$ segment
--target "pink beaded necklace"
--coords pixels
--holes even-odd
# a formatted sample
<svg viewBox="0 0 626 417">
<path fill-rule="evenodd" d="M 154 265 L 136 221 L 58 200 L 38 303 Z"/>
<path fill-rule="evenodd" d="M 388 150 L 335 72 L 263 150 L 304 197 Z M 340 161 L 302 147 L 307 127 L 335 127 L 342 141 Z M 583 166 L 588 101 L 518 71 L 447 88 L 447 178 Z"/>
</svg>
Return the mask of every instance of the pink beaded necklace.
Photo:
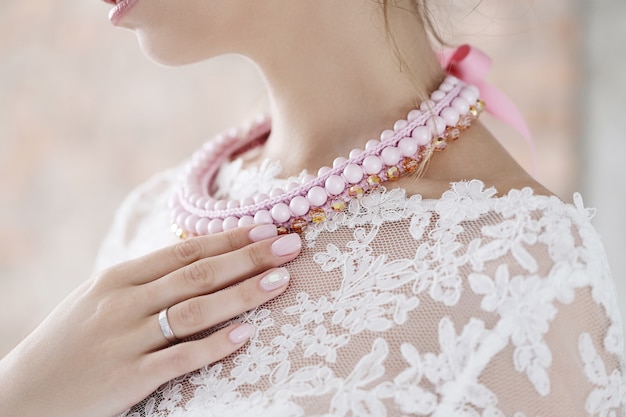
<svg viewBox="0 0 626 417">
<path fill-rule="evenodd" d="M 397 120 L 392 129 L 381 132 L 380 140 L 370 140 L 363 149 L 353 149 L 347 157 L 338 157 L 333 162 L 333 166 L 320 168 L 316 176 L 306 176 L 300 184 L 295 183 L 287 190 L 275 189 L 269 194 L 258 194 L 254 197 L 241 200 L 216 200 L 210 193 L 214 179 L 222 163 L 252 147 L 259 146 L 270 131 L 270 120 L 266 117 L 258 118 L 242 138 L 234 131 L 230 131 L 211 140 L 195 153 L 185 169 L 185 174 L 177 191 L 170 203 L 172 216 L 172 230 L 178 237 L 211 234 L 245 225 L 269 223 L 277 224 L 280 233 L 303 232 L 309 224 L 323 222 L 331 213 L 343 211 L 350 199 L 358 198 L 387 181 L 395 181 L 404 174 L 416 172 L 432 152 L 444 149 L 448 141 L 458 139 L 461 131 L 468 128 L 484 109 L 485 105 L 479 98 L 478 88 L 464 83 L 450 74 L 428 100 L 409 113 L 406 120 Z"/>
</svg>

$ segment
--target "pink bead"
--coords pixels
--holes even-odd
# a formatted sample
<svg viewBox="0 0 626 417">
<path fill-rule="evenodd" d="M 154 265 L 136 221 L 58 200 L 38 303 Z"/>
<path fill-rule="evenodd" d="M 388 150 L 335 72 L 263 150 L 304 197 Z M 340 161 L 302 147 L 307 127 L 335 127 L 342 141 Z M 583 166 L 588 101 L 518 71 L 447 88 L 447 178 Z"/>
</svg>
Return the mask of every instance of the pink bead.
<svg viewBox="0 0 626 417">
<path fill-rule="evenodd" d="M 215 204 L 215 210 L 225 210 L 227 207 L 227 203 L 229 203 L 225 200 L 218 200 Z"/>
<path fill-rule="evenodd" d="M 288 221 L 291 217 L 288 205 L 284 203 L 278 203 L 272 208 L 270 213 L 273 219 L 281 223 Z"/>
<path fill-rule="evenodd" d="M 320 168 L 317 173 L 318 176 L 322 176 L 327 173 L 327 172 L 331 170 L 331 168 L 327 166 L 324 166 Z"/>
<path fill-rule="evenodd" d="M 447 75 L 444 80 L 444 83 L 448 83 L 454 86 L 454 85 L 458 84 L 459 81 L 458 78 L 452 75 Z"/>
<path fill-rule="evenodd" d="M 184 229 L 188 231 L 194 231 L 196 227 L 196 224 L 199 219 L 200 218 L 196 215 L 191 215 L 187 216 L 184 223 Z"/>
<path fill-rule="evenodd" d="M 335 195 L 342 193 L 345 188 L 345 182 L 341 176 L 336 175 L 332 175 L 326 179 L 325 184 L 325 188 L 328 194 Z"/>
<path fill-rule="evenodd" d="M 302 216 L 308 213 L 310 207 L 310 203 L 305 197 L 301 196 L 295 196 L 289 204 L 289 208 L 295 216 Z"/>
<path fill-rule="evenodd" d="M 308 174 L 303 177 L 303 184 L 311 182 L 317 179 L 317 177 L 313 175 L 309 174 Z"/>
<path fill-rule="evenodd" d="M 205 235 L 209 232 L 208 229 L 209 219 L 205 218 L 201 218 L 196 222 L 195 229 L 196 234 L 201 235 Z"/>
<path fill-rule="evenodd" d="M 269 211 L 267 210 L 259 210 L 254 216 L 254 223 L 257 224 L 268 224 L 273 223 L 273 220 L 271 215 Z"/>
<path fill-rule="evenodd" d="M 435 103 L 431 100 L 425 100 L 427 101 L 423 101 L 420 106 L 420 110 L 424 112 L 430 112 L 435 105 Z"/>
<path fill-rule="evenodd" d="M 254 198 L 255 203 L 260 203 L 269 199 L 270 197 L 269 195 L 264 193 L 257 194 Z"/>
<path fill-rule="evenodd" d="M 244 207 L 249 206 L 255 204 L 255 202 L 253 198 L 248 197 L 244 199 L 243 199 L 241 203 L 241 206 Z"/>
<path fill-rule="evenodd" d="M 178 214 L 175 219 L 174 222 L 179 227 L 184 228 L 186 219 L 188 215 L 189 214 L 187 214 L 183 212 Z"/>
<path fill-rule="evenodd" d="M 393 130 L 387 129 L 380 134 L 380 140 L 383 141 L 384 141 L 391 138 L 395 135 L 395 132 Z"/>
<path fill-rule="evenodd" d="M 430 99 L 436 102 L 437 102 L 443 99 L 446 95 L 444 91 L 437 90 L 432 93 Z"/>
<path fill-rule="evenodd" d="M 280 195 L 284 194 L 285 191 L 281 188 L 278 187 L 271 190 L 270 195 L 271 198 L 280 196 Z"/>
<path fill-rule="evenodd" d="M 399 161 L 401 157 L 401 154 L 399 150 L 395 147 L 388 147 L 382 150 L 381 156 L 384 163 L 389 166 L 396 165 Z"/>
<path fill-rule="evenodd" d="M 422 114 L 422 112 L 420 110 L 414 109 L 410 111 L 407 116 L 407 119 L 409 122 L 414 120 L 421 116 Z"/>
<path fill-rule="evenodd" d="M 453 100 L 451 104 L 453 108 L 457 110 L 460 114 L 466 114 L 469 110 L 470 105 L 468 101 L 462 97 L 458 97 Z"/>
<path fill-rule="evenodd" d="M 290 182 L 287 186 L 287 191 L 291 191 L 299 187 L 300 185 L 299 183 L 295 182 Z"/>
<path fill-rule="evenodd" d="M 461 90 L 460 95 L 462 97 L 466 99 L 469 103 L 473 103 L 477 100 L 479 95 L 477 90 L 472 88 L 470 87 L 472 86 L 466 86 Z"/>
<path fill-rule="evenodd" d="M 374 148 L 380 144 L 381 143 L 377 140 L 373 139 L 371 140 L 370 140 L 366 143 L 365 148 L 367 150 Z"/>
<path fill-rule="evenodd" d="M 215 143 L 212 141 L 208 141 L 210 142 L 206 142 L 202 147 L 202 150 L 206 153 L 213 153 L 215 149 Z"/>
<path fill-rule="evenodd" d="M 203 196 L 197 200 L 196 201 L 194 205 L 197 207 L 202 208 L 204 208 L 206 204 L 209 200 L 208 198 Z"/>
<path fill-rule="evenodd" d="M 355 184 L 361 181 L 363 177 L 363 169 L 359 165 L 355 164 L 348 164 L 343 171 L 343 175 L 345 179 L 348 183 Z"/>
<path fill-rule="evenodd" d="M 307 194 L 307 198 L 312 206 L 322 206 L 325 202 L 326 204 L 327 196 L 325 189 L 319 186 L 315 186 L 310 189 Z"/>
<path fill-rule="evenodd" d="M 451 107 L 447 107 L 442 110 L 440 114 L 447 126 L 455 126 L 458 122 L 460 117 L 459 112 L 455 109 Z"/>
<path fill-rule="evenodd" d="M 239 132 L 238 128 L 234 127 L 227 130 L 227 136 L 231 138 L 236 138 L 240 136 L 240 132 Z"/>
<path fill-rule="evenodd" d="M 213 199 L 209 199 L 205 204 L 204 209 L 210 211 L 211 211 L 215 209 L 215 205 L 216 201 Z"/>
<path fill-rule="evenodd" d="M 208 225 L 208 230 L 209 234 L 215 234 L 223 231 L 223 221 L 220 219 L 215 218 L 210 221 Z"/>
<path fill-rule="evenodd" d="M 229 200 L 227 203 L 227 209 L 234 209 L 239 208 L 241 203 L 240 202 L 239 200 Z"/>
<path fill-rule="evenodd" d="M 446 82 L 444 82 L 438 89 L 444 93 L 447 93 L 451 91 L 454 87 L 454 85 L 450 83 Z"/>
<path fill-rule="evenodd" d="M 407 137 L 399 141 L 398 148 L 402 155 L 406 157 L 413 156 L 417 153 L 418 148 L 418 144 L 416 139 Z"/>
<path fill-rule="evenodd" d="M 426 126 L 430 129 L 433 134 L 438 135 L 442 134 L 445 130 L 446 126 L 446 122 L 445 121 L 442 117 L 438 116 L 432 116 L 427 122 Z"/>
<path fill-rule="evenodd" d="M 396 131 L 396 132 L 402 129 L 408 125 L 408 121 L 406 120 L 400 119 L 395 122 L 393 126 L 394 131 Z"/>
<path fill-rule="evenodd" d="M 254 224 L 254 218 L 251 216 L 247 215 L 242 217 L 238 220 L 238 225 L 239 227 L 244 226 L 246 226 Z"/>
<path fill-rule="evenodd" d="M 412 137 L 417 140 L 418 146 L 424 146 L 428 144 L 432 139 L 432 134 L 429 128 L 425 126 L 419 126 L 414 129 L 412 133 Z"/>
<path fill-rule="evenodd" d="M 223 224 L 222 226 L 224 231 L 236 228 L 238 225 L 239 218 L 232 216 L 230 216 L 223 220 Z"/>
<path fill-rule="evenodd" d="M 361 149 L 355 148 L 356 149 L 352 149 L 349 154 L 349 158 L 355 158 L 363 152 Z"/>
<path fill-rule="evenodd" d="M 344 157 L 338 157 L 333 160 L 333 168 L 335 168 L 346 162 L 348 160 Z"/>
<path fill-rule="evenodd" d="M 366 157 L 363 162 L 363 167 L 364 171 L 368 174 L 378 174 L 382 168 L 382 161 L 376 156 L 373 155 Z"/>
</svg>

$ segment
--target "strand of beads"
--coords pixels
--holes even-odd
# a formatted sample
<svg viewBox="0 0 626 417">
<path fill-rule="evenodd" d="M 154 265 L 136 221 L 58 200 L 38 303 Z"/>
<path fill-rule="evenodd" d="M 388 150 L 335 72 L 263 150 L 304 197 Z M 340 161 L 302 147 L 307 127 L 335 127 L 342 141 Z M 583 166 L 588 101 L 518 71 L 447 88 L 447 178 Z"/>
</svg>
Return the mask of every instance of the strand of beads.
<svg viewBox="0 0 626 417">
<path fill-rule="evenodd" d="M 380 139 L 367 142 L 364 149 L 353 149 L 347 157 L 337 157 L 331 167 L 321 167 L 315 176 L 309 176 L 301 183 L 290 183 L 286 190 L 275 189 L 268 195 L 262 194 L 243 200 L 215 200 L 209 192 L 218 169 L 225 160 L 256 143 L 271 130 L 268 117 L 261 117 L 242 132 L 231 130 L 209 142 L 195 154 L 187 167 L 179 189 L 171 202 L 172 216 L 172 230 L 180 237 L 217 233 L 234 227 L 252 224 L 275 223 L 281 233 L 304 231 L 309 224 L 323 222 L 331 213 L 343 211 L 351 199 L 360 198 L 370 190 L 388 181 L 395 181 L 405 174 L 415 172 L 426 155 L 444 149 L 448 141 L 458 139 L 462 131 L 468 128 L 484 109 L 484 104 L 478 97 L 477 87 L 464 84 L 454 77 L 448 76 L 438 89 L 432 93 L 430 99 L 408 114 L 406 120 L 398 120 L 391 129 L 381 132 Z"/>
</svg>

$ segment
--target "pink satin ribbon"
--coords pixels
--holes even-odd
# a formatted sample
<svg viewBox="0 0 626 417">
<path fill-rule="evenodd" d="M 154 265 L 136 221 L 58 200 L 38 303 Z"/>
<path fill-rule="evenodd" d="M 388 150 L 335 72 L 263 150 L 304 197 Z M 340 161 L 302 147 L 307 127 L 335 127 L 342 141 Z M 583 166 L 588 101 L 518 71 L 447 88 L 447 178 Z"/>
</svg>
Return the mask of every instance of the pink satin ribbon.
<svg viewBox="0 0 626 417">
<path fill-rule="evenodd" d="M 521 134 L 526 141 L 531 151 L 533 175 L 536 170 L 536 152 L 534 143 L 529 129 L 521 113 L 515 104 L 500 90 L 484 80 L 492 64 L 491 58 L 482 51 L 469 45 L 463 45 L 457 48 L 445 51 L 438 55 L 441 65 L 447 73 L 456 77 L 469 84 L 475 85 L 480 91 L 480 98 L 485 101 L 485 110 L 493 116 L 508 124 Z"/>
</svg>

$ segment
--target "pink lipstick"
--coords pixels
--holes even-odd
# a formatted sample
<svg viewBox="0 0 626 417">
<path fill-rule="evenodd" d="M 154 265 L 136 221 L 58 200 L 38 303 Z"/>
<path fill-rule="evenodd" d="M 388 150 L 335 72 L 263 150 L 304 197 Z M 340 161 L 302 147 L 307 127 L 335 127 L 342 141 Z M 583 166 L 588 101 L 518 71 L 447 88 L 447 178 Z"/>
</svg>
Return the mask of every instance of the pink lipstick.
<svg viewBox="0 0 626 417">
<path fill-rule="evenodd" d="M 115 0 L 115 7 L 110 11 L 109 15 L 109 19 L 113 25 L 117 25 L 118 23 L 124 16 L 134 5 L 138 0 Z M 110 3 L 114 2 L 111 0 L 104 0 Z"/>
</svg>

